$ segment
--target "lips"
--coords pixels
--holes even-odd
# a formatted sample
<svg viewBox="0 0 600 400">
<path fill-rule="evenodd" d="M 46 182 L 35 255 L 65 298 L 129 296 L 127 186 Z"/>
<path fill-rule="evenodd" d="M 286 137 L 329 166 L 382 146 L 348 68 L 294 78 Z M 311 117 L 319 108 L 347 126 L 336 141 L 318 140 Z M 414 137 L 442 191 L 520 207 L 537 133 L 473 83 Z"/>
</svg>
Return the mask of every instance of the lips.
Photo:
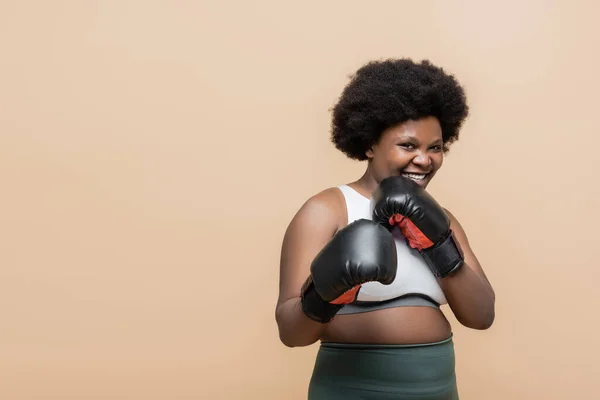
<svg viewBox="0 0 600 400">
<path fill-rule="evenodd" d="M 429 173 L 416 173 L 402 172 L 401 175 L 414 181 L 418 183 L 420 183 L 424 182 L 427 177 L 428 177 Z"/>
<path fill-rule="evenodd" d="M 424 173 L 422 172 L 401 172 L 400 175 L 413 181 L 420 185 L 426 185 L 431 175 L 431 172 Z"/>
</svg>

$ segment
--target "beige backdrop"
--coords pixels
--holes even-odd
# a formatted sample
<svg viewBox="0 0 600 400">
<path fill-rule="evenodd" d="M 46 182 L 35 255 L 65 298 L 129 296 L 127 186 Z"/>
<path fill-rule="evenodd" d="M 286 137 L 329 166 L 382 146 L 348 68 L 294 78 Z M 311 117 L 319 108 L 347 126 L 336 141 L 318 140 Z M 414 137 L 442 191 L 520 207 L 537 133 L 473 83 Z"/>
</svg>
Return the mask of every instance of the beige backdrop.
<svg viewBox="0 0 600 400">
<path fill-rule="evenodd" d="M 458 75 L 468 91 L 472 114 L 430 191 L 461 220 L 497 292 L 497 320 L 488 332 L 464 329 L 447 313 L 454 326 L 459 384 L 463 399 L 590 399 L 598 395 L 599 261 L 598 121 L 600 6 L 596 1 L 371 1 L 254 2 L 146 1 L 5 1 L 0 2 L 0 392 L 2 400 L 241 399 L 304 399 L 317 346 L 289 349 L 279 343 L 274 317 L 281 239 L 289 220 L 307 197 L 325 188 L 355 179 L 365 166 L 348 160 L 329 143 L 329 111 L 352 72 L 368 60 L 389 57 L 428 58 Z"/>
</svg>

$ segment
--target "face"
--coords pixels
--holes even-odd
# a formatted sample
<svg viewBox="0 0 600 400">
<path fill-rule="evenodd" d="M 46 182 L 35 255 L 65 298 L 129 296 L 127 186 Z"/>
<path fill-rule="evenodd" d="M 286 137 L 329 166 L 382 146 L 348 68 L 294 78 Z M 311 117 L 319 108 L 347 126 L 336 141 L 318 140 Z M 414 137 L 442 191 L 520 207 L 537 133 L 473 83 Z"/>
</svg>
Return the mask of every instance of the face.
<svg viewBox="0 0 600 400">
<path fill-rule="evenodd" d="M 368 150 L 366 154 L 369 159 L 369 167 L 377 182 L 387 177 L 397 175 L 403 175 L 413 180 L 425 188 L 443 164 L 443 150 L 442 131 L 438 120 L 432 116 L 414 121 L 408 121 L 385 130 L 377 143 Z"/>
</svg>

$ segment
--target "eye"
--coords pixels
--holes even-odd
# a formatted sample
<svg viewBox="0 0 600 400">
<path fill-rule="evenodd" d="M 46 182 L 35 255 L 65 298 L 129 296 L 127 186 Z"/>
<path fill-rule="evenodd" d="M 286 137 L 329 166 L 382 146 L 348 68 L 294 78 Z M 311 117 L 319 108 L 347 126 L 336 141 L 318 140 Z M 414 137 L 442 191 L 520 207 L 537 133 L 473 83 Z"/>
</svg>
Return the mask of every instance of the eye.
<svg viewBox="0 0 600 400">
<path fill-rule="evenodd" d="M 416 148 L 416 146 L 414 144 L 410 143 L 401 143 L 397 145 L 408 150 L 412 150 Z"/>
<path fill-rule="evenodd" d="M 442 145 L 435 145 L 431 147 L 431 151 L 432 150 L 435 152 L 439 152 L 443 150 Z"/>
</svg>

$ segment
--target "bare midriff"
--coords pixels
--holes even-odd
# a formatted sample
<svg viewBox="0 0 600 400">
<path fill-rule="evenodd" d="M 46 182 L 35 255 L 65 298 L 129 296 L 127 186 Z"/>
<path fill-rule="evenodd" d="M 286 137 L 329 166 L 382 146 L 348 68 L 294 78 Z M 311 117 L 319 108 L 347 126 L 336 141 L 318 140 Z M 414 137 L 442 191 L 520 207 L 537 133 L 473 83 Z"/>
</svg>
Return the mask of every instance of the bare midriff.
<svg viewBox="0 0 600 400">
<path fill-rule="evenodd" d="M 451 326 L 441 310 L 433 307 L 398 307 L 362 313 L 339 315 L 331 322 L 321 337 L 321 342 L 376 344 L 416 344 L 438 342 L 451 337 Z"/>
</svg>

